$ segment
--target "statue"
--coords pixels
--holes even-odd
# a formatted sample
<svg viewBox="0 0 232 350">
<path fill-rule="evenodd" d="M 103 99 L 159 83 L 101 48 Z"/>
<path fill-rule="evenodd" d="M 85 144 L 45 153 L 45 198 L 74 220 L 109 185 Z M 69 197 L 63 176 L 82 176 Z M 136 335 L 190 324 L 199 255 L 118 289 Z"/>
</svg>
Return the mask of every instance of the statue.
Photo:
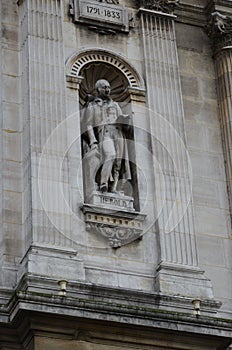
<svg viewBox="0 0 232 350">
<path fill-rule="evenodd" d="M 95 190 L 105 193 L 117 193 L 118 185 L 118 181 L 121 179 L 126 181 L 131 179 L 131 174 L 128 155 L 128 148 L 126 135 L 130 128 L 130 117 L 123 114 L 119 105 L 110 97 L 111 87 L 108 81 L 104 79 L 101 79 L 96 82 L 95 87 L 98 96 L 92 98 L 87 104 L 83 114 L 82 125 L 84 149 L 83 150 L 84 155 L 85 181 L 86 192 L 90 195 Z"/>
</svg>

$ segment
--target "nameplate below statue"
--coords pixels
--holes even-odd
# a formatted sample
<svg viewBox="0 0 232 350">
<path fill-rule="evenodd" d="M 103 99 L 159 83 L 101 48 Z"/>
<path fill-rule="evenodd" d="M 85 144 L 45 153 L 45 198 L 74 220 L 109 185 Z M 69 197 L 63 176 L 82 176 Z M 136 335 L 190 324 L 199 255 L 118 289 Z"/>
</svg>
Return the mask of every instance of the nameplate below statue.
<svg viewBox="0 0 232 350">
<path fill-rule="evenodd" d="M 127 9 L 119 5 L 109 4 L 105 2 L 101 2 L 88 0 L 73 0 L 73 9 L 71 13 L 74 18 L 74 22 L 84 23 L 90 25 L 94 26 L 99 26 L 103 28 L 108 29 L 124 31 L 129 32 L 129 19 Z"/>
<path fill-rule="evenodd" d="M 123 195 L 124 194 L 116 193 L 103 193 L 98 191 L 94 191 L 90 199 L 90 203 L 99 206 L 106 208 L 110 208 L 119 210 L 128 211 L 135 211 L 134 206 L 133 208 L 134 201 L 132 197 Z"/>
</svg>

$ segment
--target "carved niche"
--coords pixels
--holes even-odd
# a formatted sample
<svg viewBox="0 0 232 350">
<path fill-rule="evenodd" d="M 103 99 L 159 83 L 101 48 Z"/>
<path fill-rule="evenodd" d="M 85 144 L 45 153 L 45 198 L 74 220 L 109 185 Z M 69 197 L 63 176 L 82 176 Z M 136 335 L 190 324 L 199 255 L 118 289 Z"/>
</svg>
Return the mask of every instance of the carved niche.
<svg viewBox="0 0 232 350">
<path fill-rule="evenodd" d="M 94 234 L 99 234 L 107 239 L 110 246 L 116 248 L 120 247 L 142 237 L 143 231 L 143 223 L 145 216 L 139 212 L 139 200 L 135 159 L 135 154 L 133 120 L 131 112 L 131 91 L 144 96 L 144 90 L 137 87 L 136 78 L 120 60 L 108 56 L 92 54 L 94 59 L 87 62 L 86 58 L 74 63 L 71 71 L 73 76 L 78 69 L 80 83 L 79 94 L 81 121 L 82 160 L 85 202 L 83 208 L 86 224 L 86 229 Z M 81 61 L 85 62 L 81 67 Z"/>
</svg>

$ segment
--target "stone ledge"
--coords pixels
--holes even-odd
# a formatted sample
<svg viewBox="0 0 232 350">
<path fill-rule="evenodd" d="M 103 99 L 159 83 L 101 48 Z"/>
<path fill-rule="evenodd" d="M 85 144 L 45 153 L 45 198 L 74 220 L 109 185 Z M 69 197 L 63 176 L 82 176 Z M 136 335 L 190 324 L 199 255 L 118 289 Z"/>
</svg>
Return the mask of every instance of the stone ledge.
<svg viewBox="0 0 232 350">
<path fill-rule="evenodd" d="M 69 279 L 67 287 L 67 300 L 74 300 L 78 299 L 91 302 L 94 301 L 97 311 L 97 305 L 100 303 L 119 306 L 124 309 L 137 308 L 141 310 L 164 313 L 179 313 L 184 315 L 193 316 L 192 298 L 190 297 L 175 296 L 153 292 L 146 292 L 122 288 L 115 288 L 102 285 L 96 285 L 91 283 L 79 282 Z M 33 273 L 33 274 L 30 273 L 23 276 L 17 287 L 17 291 L 23 292 L 27 292 L 31 295 L 41 295 L 58 300 L 62 301 L 62 299 L 57 299 L 59 291 L 58 283 L 58 279 L 56 279 Z M 221 304 L 220 302 L 210 299 L 202 299 L 201 308 L 202 316 L 199 320 L 207 316 L 215 315 Z M 11 298 L 11 301 L 8 305 L 13 302 Z"/>
<path fill-rule="evenodd" d="M 206 15 L 210 15 L 212 12 L 216 11 L 220 12 L 225 15 L 232 15 L 232 13 L 231 0 L 210 0 L 205 7 L 205 9 Z"/>
<path fill-rule="evenodd" d="M 203 27 L 207 24 L 207 18 L 212 12 L 216 11 L 220 11 L 224 14 L 227 15 L 231 15 L 232 13 L 231 4 L 231 0 L 216 0 L 212 1 L 208 1 L 208 3 L 205 7 L 195 4 L 191 4 L 183 2 L 179 3 L 179 5 L 176 9 L 175 11 L 176 17 L 176 21 L 182 23 L 188 24 L 196 26 Z"/>
<path fill-rule="evenodd" d="M 102 334 L 98 329 L 108 329 L 103 339 L 115 341 L 115 334 L 124 334 L 124 341 L 127 332 L 128 341 L 146 344 L 149 331 L 152 339 L 156 339 L 155 334 L 165 340 L 167 344 L 167 337 L 171 337 L 170 349 L 174 346 L 173 339 L 178 337 L 181 343 L 185 341 L 188 346 L 196 343 L 195 349 L 200 350 L 205 349 L 204 344 L 213 344 L 212 349 L 225 349 L 230 344 L 232 336 L 232 320 L 226 320 L 216 317 L 209 316 L 207 310 L 215 310 L 221 305 L 215 300 L 202 300 L 202 313 L 200 317 L 196 318 L 193 313 L 192 299 L 183 297 L 162 295 L 157 293 L 145 293 L 141 291 L 135 291 L 77 282 L 70 280 L 67 287 L 67 296 L 58 296 L 59 288 L 56 280 L 45 276 L 26 274 L 21 280 L 7 305 L 0 305 L 0 320 L 1 324 L 0 341 L 16 340 L 18 334 L 25 336 L 32 331 L 43 333 L 48 337 L 55 334 L 59 335 L 62 328 L 62 338 L 67 339 L 79 339 L 80 333 L 82 338 L 88 337 L 93 343 L 101 338 Z M 123 345 L 120 341 L 119 348 Z"/>
<path fill-rule="evenodd" d="M 150 9 L 144 8 L 145 7 L 140 7 L 138 10 L 138 15 L 140 15 L 142 13 L 155 16 L 162 17 L 169 19 L 175 19 L 178 17 L 175 15 L 163 12 Z"/>
<path fill-rule="evenodd" d="M 117 322 L 128 325 L 138 325 L 142 326 L 176 331 L 178 324 L 178 331 L 188 331 L 199 335 L 204 334 L 223 337 L 232 337 L 232 324 L 231 320 L 226 321 L 219 318 L 201 315 L 198 319 L 193 314 L 191 306 L 187 309 L 178 311 L 168 310 L 163 310 L 159 308 L 161 301 L 168 303 L 175 301 L 191 305 L 191 301 L 187 298 L 169 297 L 156 294 L 148 294 L 140 292 L 134 292 L 92 285 L 76 284 L 70 282 L 67 292 L 67 297 L 62 297 L 54 294 L 56 282 L 50 279 L 50 283 L 53 288 L 50 293 L 35 292 L 18 290 L 15 292 L 7 306 L 1 307 L 0 314 L 0 322 L 13 322 L 21 312 L 26 311 L 37 313 L 43 312 L 48 315 L 53 315 L 66 317 L 85 318 L 91 320 Z M 27 276 L 29 283 L 35 282 L 35 276 Z M 204 300 L 203 305 L 214 304 L 218 304 L 214 301 L 208 301 Z M 42 283 L 43 280 L 41 276 L 37 276 L 37 282 Z"/>
<path fill-rule="evenodd" d="M 82 349 L 81 342 L 92 343 L 91 349 L 95 349 L 94 344 L 114 344 L 114 349 L 131 349 L 135 347 L 141 349 L 160 348 L 165 343 L 165 349 L 194 349 L 198 350 L 209 349 L 226 349 L 231 343 L 231 322 L 209 318 L 197 319 L 189 315 L 184 315 L 180 313 L 160 312 L 155 309 L 149 310 L 142 308 L 130 307 L 126 308 L 119 304 L 101 302 L 101 307 L 96 308 L 97 304 L 95 300 L 67 298 L 43 294 L 18 291 L 12 299 L 11 307 L 13 308 L 14 318 L 10 318 L 7 323 L 1 325 L 0 341 L 3 346 L 5 341 L 12 345 L 17 342 L 15 348 L 19 348 L 19 344 L 23 341 L 25 346 L 25 340 L 31 340 L 31 335 L 47 338 L 52 345 L 56 339 L 63 339 L 62 345 L 67 344 L 61 349 Z M 24 345 L 20 349 L 25 349 Z"/>
<path fill-rule="evenodd" d="M 180 3 L 175 12 L 177 16 L 176 22 L 181 22 L 181 23 L 193 25 L 203 27 L 206 25 L 206 19 L 205 10 L 203 6 L 201 6 L 192 4 L 182 3 L 184 2 Z"/>
<path fill-rule="evenodd" d="M 93 213 L 97 213 L 109 215 L 113 214 L 112 215 L 118 218 L 127 218 L 131 220 L 135 219 L 135 218 L 143 222 L 146 217 L 146 215 L 136 211 L 131 211 L 129 212 L 124 210 L 110 209 L 102 207 L 100 209 L 98 206 L 89 204 L 84 204 L 82 208 L 83 213 L 85 214 L 88 212 Z"/>
</svg>

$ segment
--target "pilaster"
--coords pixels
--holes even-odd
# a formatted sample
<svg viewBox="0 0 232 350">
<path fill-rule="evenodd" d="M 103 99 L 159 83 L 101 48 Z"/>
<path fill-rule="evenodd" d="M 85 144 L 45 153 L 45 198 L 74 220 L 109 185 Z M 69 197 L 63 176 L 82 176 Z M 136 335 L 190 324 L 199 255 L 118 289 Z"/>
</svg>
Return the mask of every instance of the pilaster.
<svg viewBox="0 0 232 350">
<path fill-rule="evenodd" d="M 63 2 L 58 0 L 26 0 L 18 3 L 21 19 L 22 47 L 21 56 L 23 64 L 23 109 L 30 122 L 30 139 L 31 185 L 32 226 L 31 233 L 27 238 L 25 255 L 21 262 L 21 267 L 18 273 L 18 280 L 24 273 L 41 274 L 50 274 L 59 278 L 74 278 L 78 269 L 82 269 L 80 261 L 72 256 L 78 253 L 73 249 L 72 230 L 72 215 L 69 182 L 69 169 L 68 153 L 69 147 L 68 140 L 70 136 L 71 128 L 67 123 L 67 119 L 65 83 L 65 64 L 63 42 L 63 17 L 64 13 Z M 54 249 L 57 257 L 53 260 L 48 257 L 55 256 Z"/>
<path fill-rule="evenodd" d="M 177 50 L 175 34 L 175 16 L 173 11 L 178 2 L 174 1 L 142 1 L 139 11 L 140 16 L 145 69 L 147 86 L 149 86 L 147 100 L 149 108 L 153 150 L 161 170 L 154 169 L 156 184 L 156 198 L 158 210 L 157 224 L 160 243 L 160 263 L 158 267 L 155 282 L 156 290 L 165 294 L 177 294 L 212 298 L 213 294 L 210 281 L 205 278 L 203 271 L 199 270 L 195 235 L 193 207 L 192 200 L 192 171 L 186 146 L 184 116 Z"/>
<path fill-rule="evenodd" d="M 227 180 L 228 197 L 230 206 L 230 213 L 232 216 L 232 130 L 232 64 L 232 19 L 231 15 L 219 12 L 212 8 L 208 18 L 208 24 L 206 29 L 208 34 L 211 39 L 212 48 L 215 67 L 216 80 L 217 86 L 218 102 L 220 117 L 221 132 L 224 151 L 226 176 Z"/>
</svg>

